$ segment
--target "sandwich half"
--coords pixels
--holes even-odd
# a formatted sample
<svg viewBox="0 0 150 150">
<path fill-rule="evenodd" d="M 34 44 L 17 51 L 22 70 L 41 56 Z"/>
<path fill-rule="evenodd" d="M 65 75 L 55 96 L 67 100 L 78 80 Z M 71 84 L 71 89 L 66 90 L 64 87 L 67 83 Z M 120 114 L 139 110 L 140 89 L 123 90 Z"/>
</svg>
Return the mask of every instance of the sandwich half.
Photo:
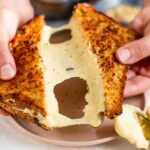
<svg viewBox="0 0 150 150">
<path fill-rule="evenodd" d="M 122 113 L 122 101 L 127 71 L 128 67 L 119 63 L 115 57 L 115 53 L 118 48 L 127 43 L 130 42 L 136 38 L 136 34 L 132 31 L 116 22 L 102 13 L 95 10 L 91 5 L 83 4 L 76 5 L 69 23 L 61 27 L 53 28 L 45 24 L 44 15 L 39 15 L 19 29 L 14 39 L 9 44 L 11 52 L 16 62 L 17 70 L 17 74 L 15 78 L 9 81 L 4 81 L 0 80 L 0 107 L 14 115 L 28 120 L 34 122 L 45 129 L 58 128 L 72 125 L 87 124 L 97 128 L 100 125 L 104 117 L 113 118 Z M 80 79 L 85 85 L 85 94 L 83 94 L 85 99 L 85 105 L 82 109 L 82 115 L 71 117 L 64 114 L 60 113 L 60 106 L 57 99 L 61 99 L 62 103 L 66 104 L 65 109 L 67 111 L 71 107 L 69 94 L 60 87 L 63 83 L 67 85 L 70 79 L 74 80 L 72 87 L 76 87 L 76 93 L 81 94 L 80 89 L 76 84 Z M 59 98 L 56 94 L 58 90 L 64 98 L 63 99 Z M 75 98 L 74 104 L 79 103 L 81 99 Z M 68 86 L 66 89 L 71 91 L 71 86 Z M 74 98 L 73 94 L 70 95 Z"/>
<path fill-rule="evenodd" d="M 125 104 L 123 106 L 123 113 L 119 116 L 115 117 L 114 122 L 115 131 L 119 134 L 118 135 L 124 138 L 130 142 L 132 144 L 138 148 L 143 149 L 150 150 L 150 119 L 147 114 L 138 108 L 137 107 Z"/>
</svg>

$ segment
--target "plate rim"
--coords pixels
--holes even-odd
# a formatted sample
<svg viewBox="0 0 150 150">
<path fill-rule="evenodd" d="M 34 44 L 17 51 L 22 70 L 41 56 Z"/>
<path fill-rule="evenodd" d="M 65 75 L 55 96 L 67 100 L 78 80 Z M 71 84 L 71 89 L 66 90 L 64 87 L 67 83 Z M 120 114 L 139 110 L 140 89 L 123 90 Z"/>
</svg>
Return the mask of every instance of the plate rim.
<svg viewBox="0 0 150 150">
<path fill-rule="evenodd" d="M 49 139 L 45 137 L 40 136 L 35 133 L 30 132 L 30 131 L 25 128 L 20 124 L 18 122 L 16 118 L 12 116 L 12 118 L 13 122 L 18 129 L 27 134 L 31 136 L 32 136 L 32 137 L 44 142 L 56 145 L 65 146 L 81 146 L 79 147 L 86 146 L 90 146 L 104 143 L 114 140 L 119 137 L 116 133 L 116 135 L 104 138 L 95 140 L 77 141 L 66 141 L 53 139 Z M 148 98 L 149 93 L 150 95 L 150 90 L 147 91 L 143 93 L 144 99 L 144 104 L 143 111 L 145 111 L 148 104 L 150 104 L 150 102 L 147 101 L 150 101 L 150 98 Z"/>
<path fill-rule="evenodd" d="M 81 147 L 86 146 L 90 146 L 104 143 L 114 140 L 119 137 L 117 134 L 113 136 L 108 137 L 101 139 L 94 140 L 78 141 L 65 141 L 61 140 L 49 139 L 45 137 L 40 136 L 35 133 L 33 133 L 26 129 L 20 124 L 18 122 L 16 118 L 12 116 L 12 118 L 11 116 L 12 120 L 16 127 L 17 128 L 21 131 L 24 132 L 24 133 L 29 135 L 32 136 L 32 137 L 44 142 L 56 145 L 65 146 L 71 146 L 69 147 L 76 146 Z"/>
</svg>

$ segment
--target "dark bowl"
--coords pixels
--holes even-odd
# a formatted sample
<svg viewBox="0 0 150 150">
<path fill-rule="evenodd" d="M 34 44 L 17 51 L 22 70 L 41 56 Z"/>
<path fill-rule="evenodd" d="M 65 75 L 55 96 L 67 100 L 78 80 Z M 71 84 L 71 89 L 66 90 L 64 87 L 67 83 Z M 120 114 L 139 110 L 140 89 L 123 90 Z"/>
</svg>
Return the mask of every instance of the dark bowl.
<svg viewBox="0 0 150 150">
<path fill-rule="evenodd" d="M 47 18 L 50 19 L 60 19 L 68 17 L 71 13 L 73 5 L 79 2 L 84 2 L 88 0 L 32 0 L 33 5 L 35 8 L 35 12 L 38 13 L 44 13 Z"/>
</svg>

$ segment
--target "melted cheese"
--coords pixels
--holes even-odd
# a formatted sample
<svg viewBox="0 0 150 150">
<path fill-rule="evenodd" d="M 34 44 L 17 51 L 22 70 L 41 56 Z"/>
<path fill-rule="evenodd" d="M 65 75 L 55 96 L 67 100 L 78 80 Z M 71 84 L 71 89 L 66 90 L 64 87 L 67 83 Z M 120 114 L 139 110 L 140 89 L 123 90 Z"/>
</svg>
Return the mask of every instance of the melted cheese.
<svg viewBox="0 0 150 150">
<path fill-rule="evenodd" d="M 123 108 L 123 113 L 119 116 L 114 119 L 115 127 L 116 132 L 122 137 L 126 139 L 132 144 L 133 144 L 138 148 L 148 149 L 149 145 L 149 141 L 144 137 L 144 134 L 141 126 L 140 125 L 139 121 L 137 117 L 137 113 L 143 114 L 143 113 L 140 109 L 133 106 L 128 105 L 124 105 Z"/>
<path fill-rule="evenodd" d="M 43 28 L 41 40 L 39 44 L 39 50 L 43 63 L 41 66 L 44 71 L 45 85 L 45 104 L 47 112 L 47 117 L 39 117 L 40 123 L 44 124 L 49 127 L 61 127 L 78 124 L 88 124 L 96 127 L 100 125 L 104 116 L 99 114 L 104 111 L 104 95 L 103 84 L 102 79 L 100 75 L 100 70 L 97 61 L 96 56 L 92 52 L 89 44 L 85 41 L 81 30 L 80 25 L 76 20 L 72 19 L 69 24 L 62 27 L 57 28 L 53 28 L 46 26 Z M 59 113 L 58 103 L 55 96 L 54 91 L 54 87 L 65 80 L 69 79 L 74 77 L 78 77 L 85 80 L 87 82 L 88 88 L 87 86 L 89 92 L 84 96 L 88 104 L 85 107 L 83 111 L 84 112 L 84 116 L 80 118 L 72 119 Z M 49 42 L 49 39 L 52 34 L 57 31 L 63 30 L 64 29 L 71 29 L 72 38 L 65 42 L 57 44 L 53 44 Z M 66 71 L 66 68 L 71 68 L 75 68 L 71 71 Z"/>
</svg>

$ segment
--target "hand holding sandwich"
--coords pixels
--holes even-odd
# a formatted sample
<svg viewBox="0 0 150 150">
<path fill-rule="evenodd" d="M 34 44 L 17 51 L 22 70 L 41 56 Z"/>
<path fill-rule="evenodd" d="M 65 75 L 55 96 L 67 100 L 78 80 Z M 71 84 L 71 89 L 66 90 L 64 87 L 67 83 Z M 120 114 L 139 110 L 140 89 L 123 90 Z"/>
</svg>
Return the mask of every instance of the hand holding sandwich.
<svg viewBox="0 0 150 150">
<path fill-rule="evenodd" d="M 29 0 L 7 0 L 1 0 L 0 3 L 0 78 L 4 80 L 8 80 L 14 77 L 16 73 L 16 69 L 15 62 L 10 52 L 8 45 L 9 41 L 12 40 L 16 33 L 17 28 L 21 25 L 25 23 L 29 20 L 34 16 L 34 12 L 32 6 L 29 1 Z M 0 114 L 7 115 L 7 113 L 1 109 L 0 110 Z"/>
<path fill-rule="evenodd" d="M 1 0 L 0 3 L 0 44 L 0 78 L 4 80 L 6 80 L 10 79 L 14 77 L 16 73 L 16 69 L 15 62 L 12 56 L 8 47 L 8 44 L 10 40 L 12 40 L 16 33 L 17 28 L 21 25 L 25 23 L 33 17 L 34 12 L 29 0 L 7 0 Z"/>
<path fill-rule="evenodd" d="M 150 43 L 150 1 L 146 1 L 145 6 L 140 12 L 138 15 L 130 25 L 130 27 L 140 34 L 143 35 L 143 38 L 123 46 L 117 51 L 116 56 L 121 63 L 126 64 L 132 65 L 132 66 L 129 71 L 125 89 L 124 94 L 125 97 L 133 96 L 139 94 L 143 93 L 145 91 L 150 88 Z"/>
</svg>

